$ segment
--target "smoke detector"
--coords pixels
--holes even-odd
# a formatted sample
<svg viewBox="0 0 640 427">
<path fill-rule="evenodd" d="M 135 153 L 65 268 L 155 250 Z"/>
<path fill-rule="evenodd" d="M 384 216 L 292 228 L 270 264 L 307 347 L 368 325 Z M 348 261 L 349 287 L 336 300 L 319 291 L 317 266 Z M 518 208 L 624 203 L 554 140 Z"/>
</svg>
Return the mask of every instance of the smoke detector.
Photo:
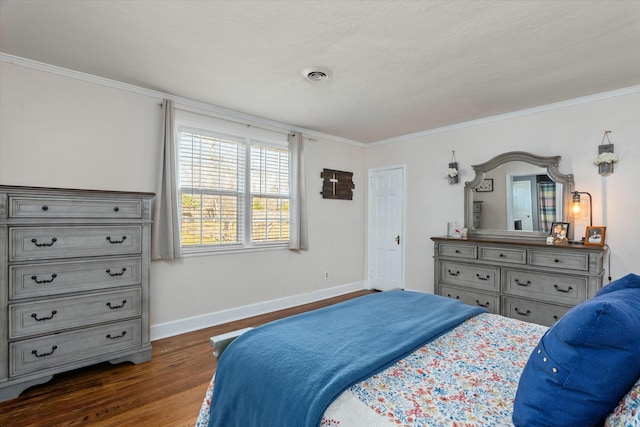
<svg viewBox="0 0 640 427">
<path fill-rule="evenodd" d="M 317 82 L 329 80 L 331 78 L 332 74 L 330 70 L 324 67 L 314 67 L 303 70 L 303 74 L 306 79 L 313 82 Z"/>
</svg>

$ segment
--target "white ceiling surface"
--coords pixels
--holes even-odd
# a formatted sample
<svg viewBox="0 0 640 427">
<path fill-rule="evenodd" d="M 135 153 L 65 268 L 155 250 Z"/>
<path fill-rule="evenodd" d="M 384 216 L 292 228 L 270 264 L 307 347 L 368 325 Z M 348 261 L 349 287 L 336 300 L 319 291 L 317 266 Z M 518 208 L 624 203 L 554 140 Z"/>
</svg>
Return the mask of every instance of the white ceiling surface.
<svg viewBox="0 0 640 427">
<path fill-rule="evenodd" d="M 146 88 L 357 142 L 375 142 L 473 120 L 623 88 L 640 85 L 640 1 L 487 1 L 483 0 L 429 1 L 311 1 L 263 1 L 21 0 L 0 0 L 0 52 Z M 313 83 L 302 78 L 303 69 L 321 65 L 333 71 L 332 80 Z"/>
</svg>

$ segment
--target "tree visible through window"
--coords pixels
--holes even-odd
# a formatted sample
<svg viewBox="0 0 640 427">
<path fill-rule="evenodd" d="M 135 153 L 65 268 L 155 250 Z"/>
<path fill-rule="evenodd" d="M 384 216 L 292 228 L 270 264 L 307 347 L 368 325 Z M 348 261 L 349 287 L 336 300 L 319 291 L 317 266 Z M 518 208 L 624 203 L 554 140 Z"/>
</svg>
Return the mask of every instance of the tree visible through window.
<svg viewBox="0 0 640 427">
<path fill-rule="evenodd" d="M 259 142 L 243 138 L 216 135 L 193 131 L 180 131 L 180 150 L 179 181 L 181 205 L 181 246 L 186 249 L 250 247 L 254 244 L 277 243 L 287 242 L 289 238 L 289 154 L 286 148 L 275 148 Z"/>
</svg>

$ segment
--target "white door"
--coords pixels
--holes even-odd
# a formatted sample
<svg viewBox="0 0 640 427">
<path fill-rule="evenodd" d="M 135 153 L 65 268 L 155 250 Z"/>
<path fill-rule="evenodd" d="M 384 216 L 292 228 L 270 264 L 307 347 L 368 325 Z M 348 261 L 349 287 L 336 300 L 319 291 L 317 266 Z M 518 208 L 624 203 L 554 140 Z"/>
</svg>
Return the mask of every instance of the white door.
<svg viewBox="0 0 640 427">
<path fill-rule="evenodd" d="M 369 213 L 368 248 L 369 286 L 374 289 L 385 290 L 397 288 L 404 289 L 403 273 L 404 265 L 403 258 L 404 238 L 403 234 L 404 214 L 404 167 L 392 167 L 394 168 L 373 170 L 369 172 Z"/>
<path fill-rule="evenodd" d="M 514 221 L 520 220 L 522 227 L 521 229 L 525 231 L 533 231 L 532 204 L 531 182 L 523 180 L 524 181 L 514 181 L 512 189 L 513 193 Z"/>
</svg>

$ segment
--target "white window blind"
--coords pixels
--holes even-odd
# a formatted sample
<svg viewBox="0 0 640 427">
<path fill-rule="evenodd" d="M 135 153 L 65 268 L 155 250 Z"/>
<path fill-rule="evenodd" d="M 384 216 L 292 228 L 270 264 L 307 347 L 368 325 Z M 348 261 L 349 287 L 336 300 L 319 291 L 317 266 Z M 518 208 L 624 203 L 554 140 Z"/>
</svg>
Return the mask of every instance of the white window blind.
<svg viewBox="0 0 640 427">
<path fill-rule="evenodd" d="M 286 146 L 273 144 L 243 136 L 231 136 L 212 132 L 208 129 L 180 128 L 179 133 L 179 169 L 181 246 L 185 252 L 193 251 L 237 249 L 271 245 L 288 244 L 290 233 L 289 205 L 290 197 L 289 152 Z"/>
</svg>

